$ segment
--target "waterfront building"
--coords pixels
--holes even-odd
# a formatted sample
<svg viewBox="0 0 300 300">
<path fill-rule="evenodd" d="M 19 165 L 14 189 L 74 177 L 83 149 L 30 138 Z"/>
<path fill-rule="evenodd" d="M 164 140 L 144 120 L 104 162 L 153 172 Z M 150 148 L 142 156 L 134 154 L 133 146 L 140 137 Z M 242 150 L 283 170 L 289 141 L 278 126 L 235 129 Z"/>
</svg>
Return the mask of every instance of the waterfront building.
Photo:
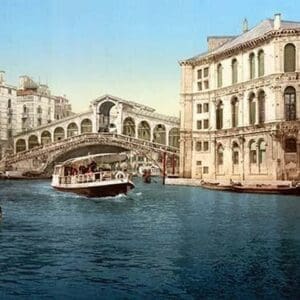
<svg viewBox="0 0 300 300">
<path fill-rule="evenodd" d="M 5 77 L 5 72 L 1 70 L 0 75 L 0 147 L 1 159 L 5 152 L 9 153 L 13 152 L 13 137 L 22 132 L 26 132 L 34 128 L 48 124 L 56 120 L 72 115 L 71 105 L 69 104 L 69 100 L 65 97 L 56 96 L 52 95 L 47 85 L 37 83 L 27 75 L 19 77 L 19 87 L 7 84 Z"/>
<path fill-rule="evenodd" d="M 237 36 L 216 36 L 208 37 L 208 50 L 204 53 L 180 62 L 182 74 L 181 81 L 181 122 L 180 145 L 180 176 L 188 178 L 211 179 L 255 180 L 300 179 L 300 132 L 300 22 L 282 20 L 280 14 L 276 14 L 273 19 L 266 19 L 250 30 L 245 19 L 242 33 Z"/>
</svg>

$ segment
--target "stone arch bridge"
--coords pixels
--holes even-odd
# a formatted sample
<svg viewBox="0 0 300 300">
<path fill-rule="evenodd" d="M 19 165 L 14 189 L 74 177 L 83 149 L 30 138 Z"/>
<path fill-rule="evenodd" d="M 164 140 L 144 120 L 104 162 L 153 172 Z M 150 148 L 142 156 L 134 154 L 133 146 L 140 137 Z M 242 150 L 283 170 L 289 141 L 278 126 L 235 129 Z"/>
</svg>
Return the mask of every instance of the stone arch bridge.
<svg viewBox="0 0 300 300">
<path fill-rule="evenodd" d="M 2 160 L 2 168 L 21 171 L 35 171 L 41 173 L 50 173 L 55 163 L 60 162 L 75 156 L 84 155 L 95 153 L 108 152 L 115 152 L 130 151 L 137 155 L 146 157 L 151 161 L 162 169 L 162 157 L 164 153 L 176 164 L 176 168 L 178 168 L 179 156 L 179 149 L 175 147 L 160 144 L 124 135 L 113 133 L 86 133 L 74 136 L 58 141 L 35 147 L 9 156 Z"/>
</svg>

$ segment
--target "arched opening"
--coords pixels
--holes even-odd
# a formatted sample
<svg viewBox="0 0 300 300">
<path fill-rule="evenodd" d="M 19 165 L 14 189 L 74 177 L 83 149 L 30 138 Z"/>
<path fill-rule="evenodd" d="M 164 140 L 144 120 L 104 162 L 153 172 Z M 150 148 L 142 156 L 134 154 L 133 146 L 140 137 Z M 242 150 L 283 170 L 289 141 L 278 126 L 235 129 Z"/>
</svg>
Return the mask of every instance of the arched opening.
<svg viewBox="0 0 300 300">
<path fill-rule="evenodd" d="M 219 174 L 223 173 L 223 169 L 224 157 L 224 149 L 222 145 L 220 145 L 222 144 L 218 145 L 217 150 L 217 171 Z"/>
<path fill-rule="evenodd" d="M 16 153 L 21 152 L 26 150 L 26 141 L 23 139 L 18 139 L 16 143 Z"/>
<path fill-rule="evenodd" d="M 155 126 L 153 132 L 153 140 L 155 143 L 164 144 L 165 146 L 166 142 L 166 128 L 163 124 L 159 124 Z"/>
<path fill-rule="evenodd" d="M 41 144 L 44 145 L 51 143 L 51 134 L 50 132 L 46 130 L 47 131 L 43 131 L 41 135 Z"/>
<path fill-rule="evenodd" d="M 122 133 L 125 135 L 133 137 L 135 137 L 136 132 L 135 123 L 134 119 L 130 117 L 129 117 L 125 118 L 125 119 L 123 123 L 123 129 Z"/>
<path fill-rule="evenodd" d="M 65 137 L 65 132 L 63 128 L 61 127 L 57 127 L 56 129 L 55 127 L 54 134 L 54 142 L 61 140 L 63 140 Z"/>
<path fill-rule="evenodd" d="M 296 91 L 294 87 L 289 86 L 289 87 L 286 88 L 284 92 L 284 100 L 285 114 L 285 118 L 287 121 L 296 120 Z"/>
<path fill-rule="evenodd" d="M 218 64 L 217 69 L 217 87 L 219 87 L 217 88 L 222 87 L 222 65 L 220 64 Z"/>
<path fill-rule="evenodd" d="M 295 138 L 287 138 L 285 141 L 285 152 L 288 153 L 296 153 L 297 151 L 297 143 Z"/>
<path fill-rule="evenodd" d="M 255 77 L 255 54 L 253 53 L 252 52 L 249 56 L 249 75 L 250 79 L 254 79 Z"/>
<path fill-rule="evenodd" d="M 233 142 L 232 147 L 232 158 L 233 174 L 238 174 L 239 172 L 239 145 L 235 142 Z"/>
<path fill-rule="evenodd" d="M 179 143 L 180 133 L 179 128 L 172 128 L 169 132 L 169 146 L 179 148 Z"/>
<path fill-rule="evenodd" d="M 87 133 L 91 133 L 93 129 L 92 128 L 92 121 L 89 119 L 84 119 L 83 121 L 82 119 L 81 126 L 81 134 Z"/>
<path fill-rule="evenodd" d="M 216 129 L 222 129 L 223 127 L 223 105 L 222 101 L 219 101 L 216 108 Z"/>
<path fill-rule="evenodd" d="M 151 139 L 151 131 L 149 123 L 146 121 L 141 121 L 138 126 L 138 138 L 150 141 Z"/>
<path fill-rule="evenodd" d="M 250 169 L 250 173 L 255 173 L 255 172 L 257 168 L 257 155 L 256 142 L 253 140 L 252 139 L 249 143 L 249 157 Z"/>
<path fill-rule="evenodd" d="M 109 132 L 110 118 L 110 112 L 112 107 L 116 104 L 110 101 L 106 101 L 100 105 L 99 110 L 99 125 L 98 132 Z"/>
<path fill-rule="evenodd" d="M 38 137 L 35 135 L 31 135 L 28 140 L 28 149 L 31 149 L 35 147 L 39 146 Z"/>
<path fill-rule="evenodd" d="M 234 84 L 238 82 L 238 64 L 237 59 L 233 59 L 232 62 L 232 84 Z"/>
<path fill-rule="evenodd" d="M 258 76 L 264 76 L 264 51 L 262 50 L 261 49 L 258 53 Z"/>
<path fill-rule="evenodd" d="M 234 128 L 238 126 L 238 103 L 239 105 L 238 99 L 237 97 L 233 97 L 231 101 L 231 105 L 232 121 L 232 127 Z"/>
<path fill-rule="evenodd" d="M 266 144 L 264 140 L 260 140 L 258 144 L 258 154 L 259 171 L 260 172 L 264 171 L 266 167 Z"/>
<path fill-rule="evenodd" d="M 295 45 L 290 43 L 291 44 L 287 44 L 284 48 L 284 72 L 295 72 L 296 66 L 296 49 Z"/>
<path fill-rule="evenodd" d="M 262 89 L 260 92 L 259 90 L 258 97 L 258 103 L 259 121 L 258 119 L 259 124 L 261 124 L 265 122 L 265 93 Z"/>
<path fill-rule="evenodd" d="M 67 126 L 67 137 L 70 137 L 78 135 L 79 131 L 78 133 L 78 127 L 76 123 L 73 122 L 71 123 Z"/>
<path fill-rule="evenodd" d="M 250 125 L 254 125 L 256 121 L 256 109 L 255 94 L 253 93 L 252 92 L 249 96 L 249 123 Z"/>
</svg>

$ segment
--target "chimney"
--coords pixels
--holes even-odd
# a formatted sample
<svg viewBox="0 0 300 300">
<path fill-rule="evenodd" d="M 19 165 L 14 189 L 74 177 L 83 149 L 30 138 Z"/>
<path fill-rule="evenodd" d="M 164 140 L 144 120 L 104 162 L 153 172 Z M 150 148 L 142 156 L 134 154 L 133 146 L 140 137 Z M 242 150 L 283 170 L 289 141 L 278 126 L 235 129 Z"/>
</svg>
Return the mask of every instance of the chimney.
<svg viewBox="0 0 300 300">
<path fill-rule="evenodd" d="M 249 30 L 248 27 L 248 22 L 246 18 L 245 18 L 243 22 L 243 33 L 247 32 Z"/>
<path fill-rule="evenodd" d="M 5 71 L 0 71 L 0 84 L 6 83 L 5 82 Z"/>
<path fill-rule="evenodd" d="M 278 13 L 274 15 L 274 30 L 279 30 L 281 26 L 281 15 L 282 14 Z"/>
</svg>

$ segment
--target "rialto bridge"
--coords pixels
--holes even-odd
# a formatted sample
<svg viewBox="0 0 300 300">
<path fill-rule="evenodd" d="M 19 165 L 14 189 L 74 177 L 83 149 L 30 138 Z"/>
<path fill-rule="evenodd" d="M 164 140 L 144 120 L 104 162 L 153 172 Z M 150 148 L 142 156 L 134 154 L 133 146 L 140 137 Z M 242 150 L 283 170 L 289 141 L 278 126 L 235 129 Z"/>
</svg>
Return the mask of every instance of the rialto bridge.
<svg viewBox="0 0 300 300">
<path fill-rule="evenodd" d="M 51 123 L 45 126 L 38 127 L 26 132 L 21 133 L 13 137 L 12 145 L 14 154 L 5 157 L 2 161 L 2 167 L 20 170 L 36 170 L 43 171 L 55 162 L 60 161 L 71 156 L 101 152 L 116 152 L 124 150 L 128 150 L 132 151 L 138 155 L 143 155 L 149 159 L 155 161 L 159 165 L 161 162 L 162 153 L 167 153 L 171 157 L 178 156 L 179 140 L 179 119 L 175 117 L 171 117 L 156 113 L 154 109 L 140 104 L 108 95 L 104 95 L 91 102 L 89 111 L 71 116 Z"/>
</svg>

